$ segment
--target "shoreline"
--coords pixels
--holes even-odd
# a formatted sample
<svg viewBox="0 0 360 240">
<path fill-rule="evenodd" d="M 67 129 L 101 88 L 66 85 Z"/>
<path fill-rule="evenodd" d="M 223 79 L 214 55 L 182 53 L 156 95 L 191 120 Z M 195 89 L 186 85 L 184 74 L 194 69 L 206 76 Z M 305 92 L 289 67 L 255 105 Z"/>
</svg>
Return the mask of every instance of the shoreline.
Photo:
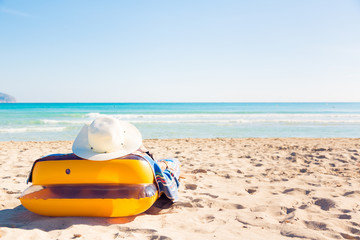
<svg viewBox="0 0 360 240">
<path fill-rule="evenodd" d="M 134 217 L 122 218 L 82 218 L 78 217 L 54 218 L 36 215 L 23 208 L 17 198 L 28 186 L 25 182 L 33 162 L 39 157 L 50 154 L 71 152 L 72 141 L 58 141 L 0 142 L 0 186 L 0 239 L 25 239 L 29 238 L 60 239 L 70 239 L 75 237 L 79 239 L 111 239 L 115 238 L 138 239 L 225 239 L 270 239 L 360 239 L 360 205 L 358 201 L 360 194 L 360 138 L 186 138 L 184 139 L 145 139 L 144 144 L 157 158 L 176 157 L 181 161 L 181 179 L 179 193 L 179 201 L 170 206 L 157 203 L 146 213 Z"/>
<path fill-rule="evenodd" d="M 143 139 L 143 141 L 155 141 L 159 140 L 163 141 L 176 140 L 206 140 L 227 139 L 237 140 L 256 139 L 271 140 L 286 139 L 290 139 L 309 140 L 313 139 L 313 140 L 334 139 L 345 139 L 356 140 L 356 139 L 360 140 L 360 137 L 208 137 L 210 138 L 202 137 L 197 138 L 191 137 L 187 137 L 185 138 L 151 138 Z M 39 142 L 45 142 L 43 143 L 52 142 L 72 142 L 75 140 L 45 140 L 43 141 L 39 140 L 19 141 L 15 140 L 12 140 L 8 141 L 0 141 L 0 143 L 7 143 L 9 142 L 14 143 L 18 143 Z"/>
</svg>

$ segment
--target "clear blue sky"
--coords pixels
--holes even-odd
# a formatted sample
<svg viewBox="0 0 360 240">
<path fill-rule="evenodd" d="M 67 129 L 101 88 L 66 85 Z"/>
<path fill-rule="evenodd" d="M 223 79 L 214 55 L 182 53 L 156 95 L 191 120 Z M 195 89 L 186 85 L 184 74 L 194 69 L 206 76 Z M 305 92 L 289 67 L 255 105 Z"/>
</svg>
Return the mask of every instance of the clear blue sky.
<svg viewBox="0 0 360 240">
<path fill-rule="evenodd" d="M 143 102 L 204 101 L 272 102 L 277 101 L 360 101 L 360 0 L 252 0 L 247 1 L 233 0 L 182 0 L 176 1 L 162 0 L 108 0 L 104 1 L 82 0 L 39 0 L 35 1 L 21 0 L 0 0 L 0 91 L 15 96 L 19 102 Z"/>
</svg>

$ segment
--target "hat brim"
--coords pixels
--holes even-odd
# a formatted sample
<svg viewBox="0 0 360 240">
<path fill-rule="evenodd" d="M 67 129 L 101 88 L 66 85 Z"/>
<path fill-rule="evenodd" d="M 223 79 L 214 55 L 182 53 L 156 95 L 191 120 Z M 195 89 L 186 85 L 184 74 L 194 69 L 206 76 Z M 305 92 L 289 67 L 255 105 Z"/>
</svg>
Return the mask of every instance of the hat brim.
<svg viewBox="0 0 360 240">
<path fill-rule="evenodd" d="M 85 124 L 80 131 L 73 144 L 72 149 L 73 153 L 78 156 L 85 159 L 97 161 L 102 161 L 109 160 L 121 157 L 129 154 L 139 149 L 142 143 L 142 138 L 141 134 L 137 128 L 131 124 L 126 122 L 121 122 L 123 129 L 125 129 L 125 141 L 122 149 L 120 150 L 108 153 L 102 153 L 94 152 L 91 148 L 88 138 L 88 131 L 89 125 Z"/>
</svg>

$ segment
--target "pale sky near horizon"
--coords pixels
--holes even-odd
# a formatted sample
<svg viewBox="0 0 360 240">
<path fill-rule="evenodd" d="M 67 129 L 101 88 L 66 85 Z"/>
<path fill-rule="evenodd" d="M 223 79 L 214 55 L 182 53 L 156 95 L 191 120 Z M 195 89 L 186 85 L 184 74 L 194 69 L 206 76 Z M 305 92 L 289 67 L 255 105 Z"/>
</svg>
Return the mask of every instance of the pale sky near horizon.
<svg viewBox="0 0 360 240">
<path fill-rule="evenodd" d="M 114 0 L 100 1 L 78 0 L 56 0 L 52 1 L 0 0 L 0 91 L 16 97 L 19 102 L 243 102 L 275 102 L 360 101 L 360 0 L 256 0 L 252 1 L 226 0 L 183 0 L 179 1 L 143 0 Z"/>
</svg>

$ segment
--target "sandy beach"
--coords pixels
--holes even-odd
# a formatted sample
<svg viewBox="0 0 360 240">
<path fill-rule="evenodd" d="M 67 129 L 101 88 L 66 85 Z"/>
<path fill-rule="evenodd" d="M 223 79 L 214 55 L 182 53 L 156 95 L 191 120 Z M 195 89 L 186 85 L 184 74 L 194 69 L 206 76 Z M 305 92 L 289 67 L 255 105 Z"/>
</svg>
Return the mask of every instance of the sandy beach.
<svg viewBox="0 0 360 240">
<path fill-rule="evenodd" d="M 179 192 L 180 197 L 179 201 L 171 205 L 167 202 L 160 200 L 145 213 L 136 216 L 124 218 L 45 217 L 37 215 L 25 209 L 17 199 L 23 190 L 27 188 L 26 179 L 34 160 L 48 154 L 71 152 L 72 141 L 40 142 L 0 142 L 0 239 L 7 239 L 360 239 L 360 139 L 332 138 L 317 139 L 287 138 L 267 139 L 257 138 L 229 139 L 191 139 L 145 140 L 144 144 L 159 158 L 176 157 L 182 162 L 181 184 Z"/>
</svg>

